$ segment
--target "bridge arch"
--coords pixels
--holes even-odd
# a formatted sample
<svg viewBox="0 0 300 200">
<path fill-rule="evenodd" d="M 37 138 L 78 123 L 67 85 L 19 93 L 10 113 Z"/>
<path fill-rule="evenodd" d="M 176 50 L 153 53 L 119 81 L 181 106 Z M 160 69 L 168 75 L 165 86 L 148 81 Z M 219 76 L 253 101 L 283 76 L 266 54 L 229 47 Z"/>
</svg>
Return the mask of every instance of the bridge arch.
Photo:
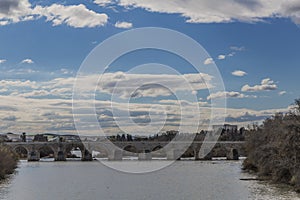
<svg viewBox="0 0 300 200">
<path fill-rule="evenodd" d="M 100 147 L 95 147 L 91 149 L 92 153 L 93 151 L 97 153 L 96 157 L 101 158 L 107 158 L 109 154 L 110 150 L 106 149 L 108 148 Z"/>
<path fill-rule="evenodd" d="M 73 156 L 72 151 L 76 151 L 79 150 L 80 152 L 79 158 L 83 158 L 85 153 L 85 148 L 83 144 L 81 143 L 74 143 L 67 145 L 65 148 L 65 153 L 69 156 L 67 157 L 71 157 L 73 158 L 74 154 Z M 75 155 L 77 158 L 79 157 L 75 154 Z"/>
<path fill-rule="evenodd" d="M 13 151 L 17 153 L 20 158 L 27 158 L 29 151 L 27 148 L 21 145 L 18 145 L 14 147 L 13 150 Z"/>
<path fill-rule="evenodd" d="M 123 150 L 127 152 L 136 153 L 138 153 L 138 151 L 136 147 L 132 145 L 128 145 L 124 147 Z"/>
<path fill-rule="evenodd" d="M 46 146 L 42 146 L 38 148 L 38 151 L 40 155 L 40 158 L 47 157 L 54 157 L 55 151 L 55 149 L 51 146 L 53 145 L 44 145 Z"/>
<path fill-rule="evenodd" d="M 156 146 L 152 149 L 152 152 L 159 151 L 160 151 L 164 148 L 160 145 Z"/>
</svg>

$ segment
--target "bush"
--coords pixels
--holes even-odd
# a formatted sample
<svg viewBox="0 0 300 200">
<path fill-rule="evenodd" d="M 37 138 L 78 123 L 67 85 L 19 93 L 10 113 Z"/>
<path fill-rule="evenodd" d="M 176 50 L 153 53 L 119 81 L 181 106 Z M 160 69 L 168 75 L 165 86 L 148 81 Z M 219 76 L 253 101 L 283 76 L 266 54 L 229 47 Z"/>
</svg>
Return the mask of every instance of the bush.
<svg viewBox="0 0 300 200">
<path fill-rule="evenodd" d="M 291 184 L 300 189 L 300 100 L 296 100 L 296 106 L 294 110 L 286 114 L 277 114 L 271 118 L 265 120 L 260 127 L 255 127 L 246 133 L 246 148 L 248 155 L 247 159 L 244 161 L 243 165 L 244 169 L 258 172 L 259 177 L 260 176 L 268 177 L 275 182 Z"/>
<path fill-rule="evenodd" d="M 12 151 L 7 147 L 1 144 L 0 145 L 0 179 L 4 179 L 7 174 L 12 174 L 17 166 L 18 160 L 18 156 Z"/>
</svg>

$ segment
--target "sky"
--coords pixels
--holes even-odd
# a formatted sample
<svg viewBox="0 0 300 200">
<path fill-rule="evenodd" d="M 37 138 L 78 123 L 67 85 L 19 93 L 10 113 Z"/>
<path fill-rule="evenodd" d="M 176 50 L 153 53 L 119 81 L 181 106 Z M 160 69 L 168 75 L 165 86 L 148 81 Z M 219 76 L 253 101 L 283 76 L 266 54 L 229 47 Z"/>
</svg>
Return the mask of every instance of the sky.
<svg viewBox="0 0 300 200">
<path fill-rule="evenodd" d="M 97 87 L 95 117 L 106 134 L 127 133 L 142 134 L 177 129 L 181 124 L 184 132 L 193 131 L 200 121 L 194 117 L 195 106 L 201 110 L 201 124 L 208 124 L 211 119 L 211 107 L 222 110 L 212 102 L 222 99 L 227 100 L 227 112 L 214 117 L 224 118 L 225 122 L 245 126 L 249 124 L 258 123 L 278 112 L 287 112 L 296 98 L 299 98 L 300 50 L 300 2 L 296 0 L 230 0 L 226 1 L 210 0 L 171 0 L 167 1 L 151 0 L 71 0 L 58 1 L 46 0 L 42 1 L 26 0 L 0 0 L 0 132 L 26 132 L 34 134 L 43 132 L 58 133 L 76 133 L 72 108 L 74 83 L 78 80 L 86 83 L 84 90 L 91 92 Z M 205 49 L 205 60 L 199 55 L 199 64 L 204 69 L 217 67 L 224 83 L 225 90 L 211 93 L 209 89 L 214 87 L 214 75 L 201 71 L 195 71 L 188 61 L 172 53 L 155 49 L 137 50 L 121 56 L 106 66 L 98 66 L 107 70 L 99 83 L 93 82 L 102 74 L 90 74 L 80 80 L 76 75 L 91 51 L 111 36 L 131 30 L 145 27 L 160 27 L 180 32 L 193 39 Z M 78 104 L 82 130 L 97 133 L 97 128 L 88 125 L 93 116 L 86 108 L 89 103 L 84 97 Z M 181 80 L 188 80 L 192 87 L 191 93 L 196 97 L 197 101 L 191 101 L 187 98 L 179 99 L 175 93 L 182 97 L 186 96 L 185 92 L 191 89 Z M 165 65 L 179 72 L 163 71 Z M 142 66 L 142 70 L 130 71 L 137 66 Z M 111 49 L 119 49 L 117 43 Z M 99 60 L 104 59 L 103 55 L 99 55 Z M 155 83 L 165 84 L 167 88 Z M 136 42 L 123 40 L 124 43 Z M 113 93 L 117 96 L 112 99 Z"/>
</svg>

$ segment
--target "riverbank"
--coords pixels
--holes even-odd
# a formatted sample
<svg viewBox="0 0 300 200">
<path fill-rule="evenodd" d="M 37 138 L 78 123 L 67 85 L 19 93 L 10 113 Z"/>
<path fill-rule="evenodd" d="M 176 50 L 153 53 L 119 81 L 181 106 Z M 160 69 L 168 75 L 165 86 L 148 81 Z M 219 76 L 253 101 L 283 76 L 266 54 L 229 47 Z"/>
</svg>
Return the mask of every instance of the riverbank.
<svg viewBox="0 0 300 200">
<path fill-rule="evenodd" d="M 296 100 L 296 106 L 294 110 L 286 114 L 277 114 L 271 118 L 265 120 L 261 126 L 255 127 L 246 134 L 246 148 L 248 155 L 247 159 L 244 161 L 243 166 L 245 170 L 257 173 L 258 177 L 266 179 L 276 183 L 282 183 L 292 185 L 298 193 L 300 190 L 300 100 Z"/>
<path fill-rule="evenodd" d="M 0 180 L 4 179 L 7 175 L 12 174 L 16 168 L 18 163 L 18 156 L 7 147 L 4 145 L 0 144 Z"/>
</svg>

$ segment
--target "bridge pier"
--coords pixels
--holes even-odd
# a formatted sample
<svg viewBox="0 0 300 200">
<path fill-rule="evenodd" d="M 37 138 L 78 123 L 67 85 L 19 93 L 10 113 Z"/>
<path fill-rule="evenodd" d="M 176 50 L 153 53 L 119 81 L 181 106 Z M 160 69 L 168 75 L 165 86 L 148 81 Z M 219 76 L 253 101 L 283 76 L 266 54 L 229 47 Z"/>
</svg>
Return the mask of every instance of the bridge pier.
<svg viewBox="0 0 300 200">
<path fill-rule="evenodd" d="M 39 161 L 40 159 L 40 153 L 38 151 L 34 150 L 28 152 L 27 160 L 28 162 Z"/>
<path fill-rule="evenodd" d="M 181 154 L 180 150 L 174 149 L 170 149 L 172 150 L 168 150 L 167 153 L 167 160 L 180 160 L 181 158 Z"/>
<path fill-rule="evenodd" d="M 227 160 L 239 160 L 239 154 L 237 149 L 231 148 L 227 153 Z"/>
<path fill-rule="evenodd" d="M 194 156 L 195 160 L 200 160 L 199 153 L 200 149 L 194 149 Z"/>
<path fill-rule="evenodd" d="M 144 153 L 139 153 L 138 156 L 138 160 L 152 160 L 152 155 L 150 150 L 145 150 Z"/>
<path fill-rule="evenodd" d="M 203 151 L 199 151 L 198 154 L 198 160 L 212 160 L 212 154 L 210 150 L 208 149 L 203 149 Z"/>
<path fill-rule="evenodd" d="M 117 161 L 122 160 L 123 154 L 122 150 L 111 150 L 113 151 L 109 152 L 108 156 L 108 160 L 113 161 Z"/>
<path fill-rule="evenodd" d="M 55 152 L 54 155 L 55 161 L 66 161 L 66 152 L 65 152 L 62 150 Z"/>
<path fill-rule="evenodd" d="M 93 161 L 92 153 L 91 153 L 87 150 L 85 149 L 82 153 L 82 159 L 80 160 L 85 161 Z"/>
</svg>

